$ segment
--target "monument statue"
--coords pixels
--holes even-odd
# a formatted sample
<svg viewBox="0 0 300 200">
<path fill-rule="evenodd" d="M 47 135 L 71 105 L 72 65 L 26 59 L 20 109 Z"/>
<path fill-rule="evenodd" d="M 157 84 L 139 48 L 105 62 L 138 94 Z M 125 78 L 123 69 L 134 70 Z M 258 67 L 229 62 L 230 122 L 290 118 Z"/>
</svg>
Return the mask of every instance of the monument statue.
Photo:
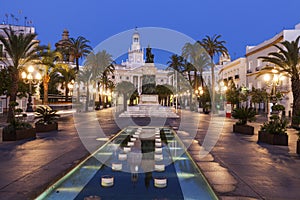
<svg viewBox="0 0 300 200">
<path fill-rule="evenodd" d="M 154 55 L 152 54 L 150 46 L 149 45 L 146 49 L 146 61 L 144 62 L 149 63 L 154 63 Z"/>
</svg>

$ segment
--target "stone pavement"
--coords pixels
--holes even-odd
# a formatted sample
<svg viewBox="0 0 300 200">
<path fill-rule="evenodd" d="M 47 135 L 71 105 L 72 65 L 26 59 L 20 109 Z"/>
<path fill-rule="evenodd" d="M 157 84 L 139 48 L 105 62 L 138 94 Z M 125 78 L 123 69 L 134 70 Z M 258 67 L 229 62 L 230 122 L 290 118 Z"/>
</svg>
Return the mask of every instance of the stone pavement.
<svg viewBox="0 0 300 200">
<path fill-rule="evenodd" d="M 259 127 L 259 123 L 254 123 L 256 135 L 252 136 L 246 136 L 232 133 L 232 125 L 235 120 L 227 119 L 222 123 L 223 118 L 217 117 L 211 120 L 210 115 L 205 115 L 188 111 L 181 111 L 181 119 L 168 119 L 163 123 L 179 129 L 178 135 L 188 146 L 189 151 L 212 187 L 221 199 L 296 199 L 300 194 L 298 187 L 300 183 L 300 176 L 299 172 L 300 164 L 299 156 L 295 153 L 297 137 L 295 131 L 289 130 L 289 146 L 285 147 L 257 144 L 257 131 Z M 0 199 L 32 199 L 66 173 L 89 154 L 81 142 L 74 126 L 74 119 L 70 116 L 61 118 L 59 125 L 59 132 L 37 133 L 37 139 L 12 142 L 0 142 Z M 131 121 L 126 120 L 121 122 L 117 121 L 118 127 L 112 113 L 112 109 L 106 109 L 97 112 L 97 117 L 106 139 L 119 131 L 124 126 L 136 124 L 141 125 L 146 125 L 153 123 L 161 123 L 160 119 L 136 118 Z M 197 126 L 197 132 L 193 135 L 192 127 Z M 212 151 L 206 152 L 203 146 L 207 148 L 212 147 Z M 99 140 L 100 147 L 106 140 Z M 219 134 L 209 134 L 215 131 L 220 131 Z M 214 140 L 218 140 L 216 145 L 212 145 Z M 200 152 L 208 155 L 201 156 Z"/>
<path fill-rule="evenodd" d="M 250 136 L 232 133 L 232 124 L 236 121 L 231 119 L 226 119 L 217 143 L 209 154 L 204 157 L 200 157 L 200 151 L 206 150 L 202 145 L 205 137 L 208 133 L 209 117 L 200 115 L 200 123 L 197 135 L 188 149 L 190 153 L 215 191 L 221 199 L 287 199 L 299 199 L 300 193 L 299 187 L 300 185 L 300 176 L 299 172 L 300 162 L 300 158 L 296 153 L 296 144 L 297 138 L 296 131 L 292 129 L 288 129 L 289 141 L 289 147 L 261 144 L 257 143 L 258 136 L 257 132 L 260 126 L 260 123 L 251 123 L 255 128 L 255 135 Z M 217 123 L 212 125 L 221 124 L 220 118 L 216 117 Z M 178 134 L 181 135 L 180 131 Z"/>
</svg>

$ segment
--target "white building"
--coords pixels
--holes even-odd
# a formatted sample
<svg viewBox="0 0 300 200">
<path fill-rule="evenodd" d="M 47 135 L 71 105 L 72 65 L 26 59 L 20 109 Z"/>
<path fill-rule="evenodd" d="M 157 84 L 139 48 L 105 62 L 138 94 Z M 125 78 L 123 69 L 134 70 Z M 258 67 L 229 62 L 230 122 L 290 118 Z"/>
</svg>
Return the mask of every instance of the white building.
<svg viewBox="0 0 300 200">
<path fill-rule="evenodd" d="M 245 87 L 247 86 L 246 81 L 246 73 L 247 65 L 246 58 L 239 58 L 233 61 L 224 63 L 219 71 L 219 80 L 223 81 L 225 83 L 229 83 L 232 81 L 236 86 L 237 87 Z"/>
<path fill-rule="evenodd" d="M 278 34 L 271 38 L 255 46 L 247 46 L 246 49 L 247 71 L 247 86 L 250 90 L 252 87 L 259 88 L 266 88 L 269 94 L 272 86 L 264 81 L 263 76 L 257 77 L 258 72 L 267 65 L 271 65 L 272 64 L 263 62 L 259 57 L 268 55 L 268 53 L 278 51 L 278 49 L 273 45 L 285 41 L 292 41 L 296 39 L 300 34 L 300 24 L 295 26 L 295 29 L 289 30 L 283 30 Z M 280 103 L 285 106 L 287 114 L 290 114 L 292 109 L 292 101 L 293 99 L 291 89 L 291 83 L 289 78 L 284 76 L 280 78 L 280 84 L 276 88 L 276 90 L 282 92 L 284 96 Z"/>
<path fill-rule="evenodd" d="M 127 81 L 133 83 L 137 89 L 139 94 L 143 93 L 142 92 L 143 76 L 146 75 L 154 75 L 155 79 L 156 85 L 174 85 L 174 75 L 173 71 L 168 70 L 164 70 L 156 68 L 154 63 L 145 63 L 144 55 L 144 51 L 140 44 L 140 34 L 137 32 L 135 32 L 132 37 L 132 42 L 131 46 L 128 51 L 128 59 L 120 64 L 115 66 L 115 70 L 113 75 L 110 75 L 110 79 L 114 81 L 115 85 L 123 81 Z"/>
</svg>

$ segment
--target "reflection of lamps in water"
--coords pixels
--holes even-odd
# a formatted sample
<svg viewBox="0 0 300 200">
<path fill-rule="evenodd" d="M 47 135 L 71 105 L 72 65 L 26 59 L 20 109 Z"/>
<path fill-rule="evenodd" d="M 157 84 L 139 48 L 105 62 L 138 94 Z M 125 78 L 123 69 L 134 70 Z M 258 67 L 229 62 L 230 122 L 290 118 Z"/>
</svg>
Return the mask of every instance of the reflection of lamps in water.
<svg viewBox="0 0 300 200">
<path fill-rule="evenodd" d="M 134 167 L 134 172 L 132 172 L 131 177 L 131 181 L 134 183 L 136 183 L 138 179 L 138 173 L 139 167 L 137 166 Z"/>
</svg>

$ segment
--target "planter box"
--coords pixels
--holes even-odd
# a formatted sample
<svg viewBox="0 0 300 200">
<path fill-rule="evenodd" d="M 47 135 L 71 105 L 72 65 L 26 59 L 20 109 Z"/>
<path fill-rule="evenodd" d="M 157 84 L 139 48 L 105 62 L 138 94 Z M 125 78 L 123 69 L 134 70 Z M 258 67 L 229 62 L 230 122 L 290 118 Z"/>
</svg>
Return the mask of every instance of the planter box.
<svg viewBox="0 0 300 200">
<path fill-rule="evenodd" d="M 41 124 L 37 123 L 35 124 L 36 132 L 47 132 L 51 131 L 58 130 L 58 123 L 48 124 Z"/>
<path fill-rule="evenodd" d="M 297 144 L 296 151 L 297 154 L 300 154 L 300 140 L 297 140 Z"/>
<path fill-rule="evenodd" d="M 36 138 L 36 132 L 35 128 L 33 128 L 29 129 L 17 130 L 14 132 L 9 132 L 5 130 L 7 129 L 3 129 L 3 131 L 2 135 L 3 141 L 13 141 L 25 139 L 32 138 Z"/>
<path fill-rule="evenodd" d="M 267 144 L 276 145 L 288 146 L 288 135 L 286 134 L 273 134 L 261 131 L 259 131 L 258 134 L 258 142 L 267 143 Z"/>
<path fill-rule="evenodd" d="M 238 133 L 249 135 L 254 135 L 254 127 L 247 125 L 238 125 L 234 124 L 233 127 L 233 132 Z"/>
</svg>

